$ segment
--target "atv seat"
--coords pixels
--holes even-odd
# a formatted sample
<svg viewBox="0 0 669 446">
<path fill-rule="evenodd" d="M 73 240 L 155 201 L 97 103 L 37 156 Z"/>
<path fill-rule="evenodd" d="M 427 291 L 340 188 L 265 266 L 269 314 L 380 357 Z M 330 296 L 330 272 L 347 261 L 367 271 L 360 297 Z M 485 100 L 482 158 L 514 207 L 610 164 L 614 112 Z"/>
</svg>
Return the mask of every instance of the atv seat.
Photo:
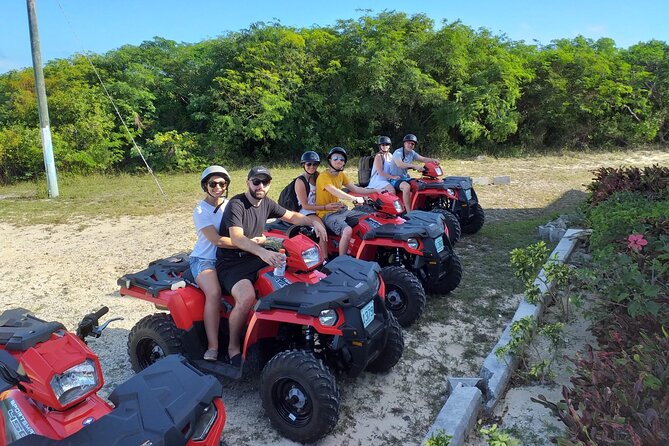
<svg viewBox="0 0 669 446">
<path fill-rule="evenodd" d="M 150 263 L 148 268 L 136 273 L 127 274 L 118 279 L 117 284 L 125 288 L 136 286 L 145 290 L 151 293 L 153 297 L 157 297 L 160 291 L 168 289 L 176 289 L 185 286 L 186 283 L 196 285 L 190 269 L 189 258 L 188 254 L 182 252 L 166 258 L 157 260 Z"/>
</svg>

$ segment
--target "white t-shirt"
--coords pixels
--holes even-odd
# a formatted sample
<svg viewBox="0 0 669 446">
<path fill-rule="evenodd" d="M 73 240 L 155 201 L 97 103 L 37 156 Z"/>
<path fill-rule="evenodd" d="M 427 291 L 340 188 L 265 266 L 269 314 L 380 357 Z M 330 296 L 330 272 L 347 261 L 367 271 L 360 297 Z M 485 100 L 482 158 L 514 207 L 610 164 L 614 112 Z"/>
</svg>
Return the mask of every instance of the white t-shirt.
<svg viewBox="0 0 669 446">
<path fill-rule="evenodd" d="M 316 199 L 316 188 L 315 184 L 307 183 L 309 184 L 309 188 L 307 200 L 307 203 L 311 205 L 315 205 Z M 299 212 L 304 215 L 311 215 L 316 213 L 317 211 L 304 209 L 303 205 L 300 201 L 298 195 L 297 200 L 301 207 L 302 206 Z"/>
<path fill-rule="evenodd" d="M 224 210 L 229 200 L 226 199 L 219 209 L 214 213 L 215 207 L 203 200 L 198 203 L 193 212 L 193 219 L 196 232 L 198 237 L 194 248 L 190 256 L 216 260 L 216 246 L 211 243 L 202 232 L 202 229 L 212 225 L 218 233 L 222 219 Z"/>
<path fill-rule="evenodd" d="M 390 183 L 387 178 L 382 176 L 377 172 L 375 162 L 372 167 L 371 173 L 371 177 L 369 183 L 367 187 L 376 189 L 383 188 Z M 383 159 L 383 171 L 387 174 L 392 175 L 391 170 L 391 164 L 394 164 L 391 154 L 388 154 L 388 159 L 382 155 Z"/>
</svg>

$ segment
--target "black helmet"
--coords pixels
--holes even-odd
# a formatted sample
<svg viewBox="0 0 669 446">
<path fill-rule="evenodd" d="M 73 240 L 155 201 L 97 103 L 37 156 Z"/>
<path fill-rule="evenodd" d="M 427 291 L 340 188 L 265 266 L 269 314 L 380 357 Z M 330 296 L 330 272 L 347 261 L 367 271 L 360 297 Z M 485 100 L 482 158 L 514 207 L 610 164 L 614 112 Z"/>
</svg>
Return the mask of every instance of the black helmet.
<svg viewBox="0 0 669 446">
<path fill-rule="evenodd" d="M 307 151 L 302 154 L 301 159 L 301 163 L 302 165 L 306 163 L 307 162 L 312 162 L 320 163 L 320 158 L 318 154 L 314 151 Z"/>
<path fill-rule="evenodd" d="M 390 145 L 391 143 L 391 139 L 387 136 L 381 136 L 380 138 L 379 136 L 378 143 L 379 145 L 383 144 L 387 144 Z"/>
<path fill-rule="evenodd" d="M 347 158 L 347 154 L 344 148 L 340 147 L 333 147 L 328 153 L 328 160 L 336 153 L 342 154 L 344 157 L 346 163 L 348 156 Z"/>
<path fill-rule="evenodd" d="M 226 169 L 218 165 L 213 165 L 208 167 L 202 172 L 200 181 L 203 191 L 207 192 L 206 183 L 209 178 L 214 175 L 223 177 L 228 185 L 230 184 L 230 176 Z"/>
<path fill-rule="evenodd" d="M 416 136 L 413 134 L 408 134 L 403 138 L 403 142 L 410 141 L 415 142 L 413 143 L 417 144 L 418 140 Z"/>
<path fill-rule="evenodd" d="M 328 153 L 327 160 L 328 158 L 328 163 L 331 168 L 337 171 L 343 171 L 348 158 L 345 149 L 341 148 L 343 147 L 336 147 L 332 148 Z M 337 153 L 343 155 L 344 159 L 344 163 L 342 167 L 343 168 L 338 169 L 333 166 L 331 160 L 332 156 Z"/>
</svg>

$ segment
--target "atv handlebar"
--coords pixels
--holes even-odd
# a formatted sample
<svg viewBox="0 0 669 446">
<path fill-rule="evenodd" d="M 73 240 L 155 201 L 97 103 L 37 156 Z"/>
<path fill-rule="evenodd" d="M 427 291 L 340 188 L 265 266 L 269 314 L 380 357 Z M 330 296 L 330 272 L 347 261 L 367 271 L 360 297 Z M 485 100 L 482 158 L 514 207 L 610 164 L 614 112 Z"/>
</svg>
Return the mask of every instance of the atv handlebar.
<svg viewBox="0 0 669 446">
<path fill-rule="evenodd" d="M 98 326 L 100 318 L 109 312 L 108 306 L 104 306 L 95 312 L 87 314 L 78 325 L 76 332 L 76 334 L 81 340 L 85 342 L 85 337 L 92 336 L 99 338 L 102 332 L 112 321 L 123 320 L 122 317 L 113 318 L 104 323 L 102 326 Z"/>
</svg>

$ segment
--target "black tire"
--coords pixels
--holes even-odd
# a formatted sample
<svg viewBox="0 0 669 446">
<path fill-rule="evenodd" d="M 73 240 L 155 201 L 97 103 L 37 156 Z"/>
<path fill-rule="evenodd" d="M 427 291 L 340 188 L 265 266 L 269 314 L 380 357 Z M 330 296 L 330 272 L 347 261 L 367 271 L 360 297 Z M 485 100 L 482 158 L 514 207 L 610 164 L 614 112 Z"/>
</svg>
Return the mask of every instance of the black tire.
<svg viewBox="0 0 669 446">
<path fill-rule="evenodd" d="M 451 212 L 444 209 L 439 208 L 432 211 L 433 212 L 437 212 L 442 214 L 445 218 L 445 222 L 448 229 L 449 239 L 452 245 L 453 245 L 460 240 L 462 231 L 460 222 L 457 216 Z"/>
<path fill-rule="evenodd" d="M 374 373 L 381 373 L 386 372 L 395 366 L 403 354 L 404 344 L 403 334 L 400 325 L 392 313 L 389 313 L 388 335 L 385 347 L 378 357 L 367 366 L 367 370 Z"/>
<path fill-rule="evenodd" d="M 462 225 L 462 232 L 469 234 L 473 234 L 479 231 L 483 226 L 485 221 L 485 217 L 484 212 L 480 204 L 476 203 L 470 210 L 470 217 L 464 225 Z"/>
<path fill-rule="evenodd" d="M 128 353 L 132 367 L 135 372 L 139 372 L 159 360 L 170 354 L 181 354 L 186 356 L 182 344 L 182 336 L 183 332 L 176 327 L 170 315 L 162 313 L 158 313 L 144 317 L 134 326 L 129 334 L 127 345 Z"/>
<path fill-rule="evenodd" d="M 311 443 L 325 436 L 333 430 L 338 421 L 340 403 L 339 394 L 334 377 L 324 364 L 311 353 L 303 350 L 282 351 L 274 356 L 263 369 L 260 381 L 260 392 L 263 406 L 272 423 L 285 437 L 300 443 Z"/>
<path fill-rule="evenodd" d="M 428 290 L 431 294 L 442 295 L 448 294 L 459 286 L 462 276 L 462 264 L 457 254 L 453 253 L 448 262 L 447 269 L 447 273 L 439 280 L 433 283 L 428 284 Z"/>
<path fill-rule="evenodd" d="M 386 294 L 385 299 L 386 307 L 395 317 L 402 327 L 407 327 L 413 324 L 420 316 L 423 312 L 425 306 L 426 298 L 425 292 L 419 279 L 412 273 L 404 268 L 399 266 L 392 265 L 381 268 L 381 275 L 384 281 Z"/>
</svg>

